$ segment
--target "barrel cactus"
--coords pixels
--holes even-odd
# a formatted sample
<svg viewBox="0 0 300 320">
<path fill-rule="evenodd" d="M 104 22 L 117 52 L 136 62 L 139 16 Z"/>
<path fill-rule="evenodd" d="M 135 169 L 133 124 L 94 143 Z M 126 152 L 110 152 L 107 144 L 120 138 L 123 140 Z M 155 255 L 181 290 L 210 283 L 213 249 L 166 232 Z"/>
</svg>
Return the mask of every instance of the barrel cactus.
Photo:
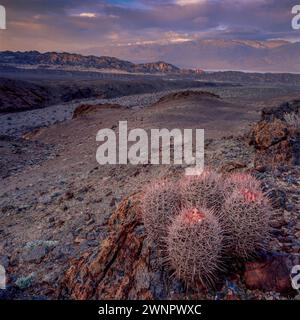
<svg viewBox="0 0 300 320">
<path fill-rule="evenodd" d="M 188 208 L 190 209 L 183 209 L 174 219 L 169 228 L 167 240 L 167 258 L 168 264 L 176 276 L 187 284 L 199 284 L 207 286 L 214 283 L 216 276 L 222 265 L 222 248 L 223 238 L 221 229 L 217 220 L 209 209 Z"/>
<path fill-rule="evenodd" d="M 188 207 L 207 207 L 205 208 L 220 210 L 225 200 L 224 185 L 222 177 L 215 172 L 210 170 L 205 170 L 201 175 L 195 176 L 189 176 L 182 179 L 181 185 L 181 189 L 183 201 L 184 205 Z"/>
<path fill-rule="evenodd" d="M 232 173 L 225 177 L 224 182 L 224 187 L 226 194 L 229 194 L 233 192 L 236 188 L 243 189 L 256 190 L 260 190 L 261 188 L 261 183 L 254 177 L 250 174 L 246 173 Z"/>
<path fill-rule="evenodd" d="M 270 233 L 270 225 L 271 207 L 267 198 L 259 189 L 242 189 L 236 188 L 228 198 L 226 199 L 223 210 L 223 214 L 221 217 L 221 224 L 225 235 L 228 235 L 226 245 L 228 255 L 246 259 L 255 255 L 257 251 L 265 248 L 265 245 Z"/>
<path fill-rule="evenodd" d="M 165 241 L 167 226 L 169 222 L 175 215 L 179 213 L 181 206 L 181 194 L 177 186 L 173 182 L 165 180 L 160 180 L 150 184 L 146 189 L 142 198 L 141 204 L 142 216 L 148 239 L 160 251 L 165 248 Z"/>
</svg>

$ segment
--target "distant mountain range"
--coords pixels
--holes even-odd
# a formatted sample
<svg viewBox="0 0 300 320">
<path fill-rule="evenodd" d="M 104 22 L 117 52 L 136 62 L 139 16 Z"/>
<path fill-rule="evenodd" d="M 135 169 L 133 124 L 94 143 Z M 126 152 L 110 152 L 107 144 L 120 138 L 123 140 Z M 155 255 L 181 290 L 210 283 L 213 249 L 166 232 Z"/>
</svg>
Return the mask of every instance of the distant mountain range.
<svg viewBox="0 0 300 320">
<path fill-rule="evenodd" d="M 130 60 L 136 63 L 142 63 L 148 61 L 164 60 L 183 68 L 198 68 L 206 70 L 235 70 L 246 71 L 269 72 L 300 72 L 300 42 L 294 43 L 283 41 L 262 41 L 240 40 L 196 40 L 194 41 L 153 43 L 124 45 L 105 47 L 96 47 L 81 51 L 82 54 L 108 55 Z"/>
<path fill-rule="evenodd" d="M 177 73 L 197 73 L 203 70 L 212 71 L 225 71 L 230 70 L 237 71 L 289 73 L 300 73 L 300 42 L 293 43 L 281 40 L 265 41 L 243 40 L 195 40 L 180 42 L 167 42 L 123 45 L 103 47 L 97 47 L 81 50 L 80 54 L 50 52 L 40 53 L 36 51 L 22 52 L 16 52 L 6 51 L 0 52 L 0 66 L 5 65 L 34 68 L 65 69 L 77 70 L 125 72 L 132 73 L 148 73 L 152 74 L 159 73 L 172 74 Z M 157 61 L 150 64 L 149 61 Z"/>
<path fill-rule="evenodd" d="M 40 53 L 38 51 L 20 52 L 4 51 L 0 53 L 0 66 L 10 66 L 26 68 L 53 69 L 69 69 L 73 70 L 106 71 L 124 72 L 135 73 L 151 73 L 149 74 L 162 73 L 171 74 L 185 72 L 190 72 L 187 70 L 182 70 L 171 64 L 161 61 L 150 63 L 135 64 L 131 62 L 122 60 L 116 58 L 105 56 L 95 57 L 97 56 L 84 56 L 79 54 L 61 53 L 52 52 Z"/>
</svg>

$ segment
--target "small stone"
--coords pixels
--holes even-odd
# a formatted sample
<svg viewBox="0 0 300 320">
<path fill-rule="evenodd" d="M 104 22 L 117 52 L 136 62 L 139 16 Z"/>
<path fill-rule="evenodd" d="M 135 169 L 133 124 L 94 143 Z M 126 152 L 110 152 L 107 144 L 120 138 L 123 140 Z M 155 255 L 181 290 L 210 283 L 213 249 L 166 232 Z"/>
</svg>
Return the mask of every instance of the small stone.
<svg viewBox="0 0 300 320">
<path fill-rule="evenodd" d="M 95 223 L 95 220 L 91 218 L 91 219 L 86 222 L 87 226 L 89 226 Z"/>
<path fill-rule="evenodd" d="M 47 195 L 42 197 L 39 199 L 39 202 L 45 205 L 50 204 L 52 200 L 51 196 Z"/>
<path fill-rule="evenodd" d="M 110 207 L 114 207 L 116 203 L 116 199 L 114 196 L 111 200 L 110 205 Z"/>
<path fill-rule="evenodd" d="M 74 193 L 69 191 L 67 191 L 64 196 L 64 197 L 65 200 L 69 200 L 73 198 L 74 197 Z"/>
<path fill-rule="evenodd" d="M 96 239 L 96 237 L 94 233 L 88 233 L 86 237 L 87 240 L 92 241 Z"/>
<path fill-rule="evenodd" d="M 291 215 L 290 212 L 289 212 L 285 210 L 284 213 L 283 217 L 284 215 L 284 219 L 288 225 L 289 221 L 290 223 L 290 219 Z"/>
<path fill-rule="evenodd" d="M 298 238 L 300 238 L 300 231 L 299 231 L 295 233 L 295 236 Z"/>
<path fill-rule="evenodd" d="M 8 256 L 1 256 L 0 259 L 0 265 L 1 265 L 6 269 L 8 268 L 10 260 Z"/>
<path fill-rule="evenodd" d="M 74 239 L 74 243 L 79 244 L 81 244 L 87 240 L 79 237 L 77 237 Z"/>
<path fill-rule="evenodd" d="M 50 217 L 48 220 L 49 223 L 54 223 L 55 219 L 54 217 Z"/>
<path fill-rule="evenodd" d="M 23 261 L 27 262 L 40 263 L 47 253 L 47 251 L 46 247 L 42 245 L 39 245 L 31 249 L 25 251 L 22 256 L 23 257 Z"/>
</svg>

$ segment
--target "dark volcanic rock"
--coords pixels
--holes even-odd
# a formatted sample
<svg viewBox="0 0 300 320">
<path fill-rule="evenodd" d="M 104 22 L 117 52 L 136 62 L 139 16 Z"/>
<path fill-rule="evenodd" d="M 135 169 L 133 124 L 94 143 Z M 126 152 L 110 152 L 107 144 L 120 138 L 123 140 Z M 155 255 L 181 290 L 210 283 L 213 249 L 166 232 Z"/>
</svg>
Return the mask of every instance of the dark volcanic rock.
<svg viewBox="0 0 300 320">
<path fill-rule="evenodd" d="M 272 121 L 275 119 L 283 120 L 284 122 L 284 115 L 288 113 L 293 113 L 300 114 L 300 100 L 296 100 L 292 102 L 286 102 L 275 108 L 273 107 L 269 108 L 265 108 L 262 110 L 262 114 L 261 119 L 267 121 Z"/>
<path fill-rule="evenodd" d="M 26 110 L 33 108 L 41 108 L 54 102 L 53 95 L 50 88 L 43 86 L 31 83 L 25 81 L 8 79 L 0 78 L 0 112 L 16 112 Z"/>
<path fill-rule="evenodd" d="M 265 291 L 272 291 L 279 292 L 285 294 L 294 296 L 297 292 L 292 288 L 291 277 L 290 279 L 292 267 L 300 263 L 300 256 L 296 256 L 284 254 L 275 254 L 264 257 L 260 262 L 248 262 L 245 266 L 244 281 L 247 287 L 252 290 L 257 289 Z"/>
<path fill-rule="evenodd" d="M 300 129 L 292 126 L 283 119 L 280 118 L 286 113 L 282 110 L 286 110 L 282 105 L 281 107 L 277 108 L 263 112 L 261 121 L 254 126 L 250 135 L 250 145 L 254 146 L 256 150 L 255 162 L 255 166 L 258 167 L 267 165 L 272 166 L 283 164 L 300 165 Z"/>
<path fill-rule="evenodd" d="M 39 245 L 34 248 L 29 250 L 25 250 L 25 251 L 22 256 L 23 260 L 23 261 L 27 262 L 40 263 L 45 256 L 46 256 L 47 252 L 48 251 L 46 247 L 42 245 Z"/>
</svg>

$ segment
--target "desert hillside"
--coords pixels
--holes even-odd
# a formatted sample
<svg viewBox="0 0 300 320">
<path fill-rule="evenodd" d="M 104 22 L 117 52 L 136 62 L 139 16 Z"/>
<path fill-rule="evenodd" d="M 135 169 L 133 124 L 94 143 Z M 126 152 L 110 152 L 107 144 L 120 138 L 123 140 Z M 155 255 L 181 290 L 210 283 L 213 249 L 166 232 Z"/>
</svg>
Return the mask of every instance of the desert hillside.
<svg viewBox="0 0 300 320">
<path fill-rule="evenodd" d="M 277 137 L 287 124 L 265 131 L 261 131 L 259 124 L 251 131 L 250 125 L 260 120 L 260 108 L 249 110 L 250 105 L 238 103 L 215 93 L 188 90 L 179 92 L 166 93 L 142 108 L 126 106 L 125 97 L 112 104 L 79 105 L 75 108 L 73 116 L 65 121 L 32 131 L 19 138 L 1 136 L 1 143 L 3 167 L 1 174 L 5 182 L 1 187 L 1 252 L 0 261 L 10 272 L 8 289 L 0 293 L 5 298 L 97 298 L 101 299 L 122 298 L 204 298 L 213 299 L 216 294 L 225 299 L 233 296 L 241 299 L 284 298 L 294 294 L 287 279 L 287 266 L 299 253 L 297 213 L 299 209 L 298 197 L 299 170 L 295 161 L 297 156 L 288 142 L 283 153 L 289 156 L 279 159 L 278 167 L 261 166 L 260 159 L 267 164 L 271 163 L 273 149 L 279 145 L 268 145 L 268 141 Z M 138 215 L 140 197 L 146 185 L 154 179 L 164 178 L 179 179 L 184 171 L 184 166 L 120 165 L 100 165 L 96 162 L 95 155 L 98 144 L 95 140 L 97 131 L 102 128 L 111 128 L 117 132 L 119 120 L 127 120 L 129 128 L 197 128 L 200 122 L 206 132 L 206 164 L 225 174 L 232 172 L 250 172 L 261 179 L 271 196 L 274 212 L 272 219 L 274 228 L 267 257 L 261 257 L 254 264 L 250 261 L 244 266 L 237 266 L 228 274 L 223 275 L 214 292 L 186 290 L 182 283 L 171 280 L 165 270 L 155 269 L 149 251 L 143 224 Z M 267 272 L 262 269 L 266 264 L 278 282 L 268 279 L 262 282 L 254 277 L 252 270 L 259 270 L 266 276 Z M 295 103 L 281 107 L 283 111 L 264 113 L 281 118 L 283 112 L 298 112 L 299 104 Z M 265 116 L 271 129 L 274 117 Z M 265 146 L 265 152 L 259 147 L 262 142 Z"/>
</svg>

